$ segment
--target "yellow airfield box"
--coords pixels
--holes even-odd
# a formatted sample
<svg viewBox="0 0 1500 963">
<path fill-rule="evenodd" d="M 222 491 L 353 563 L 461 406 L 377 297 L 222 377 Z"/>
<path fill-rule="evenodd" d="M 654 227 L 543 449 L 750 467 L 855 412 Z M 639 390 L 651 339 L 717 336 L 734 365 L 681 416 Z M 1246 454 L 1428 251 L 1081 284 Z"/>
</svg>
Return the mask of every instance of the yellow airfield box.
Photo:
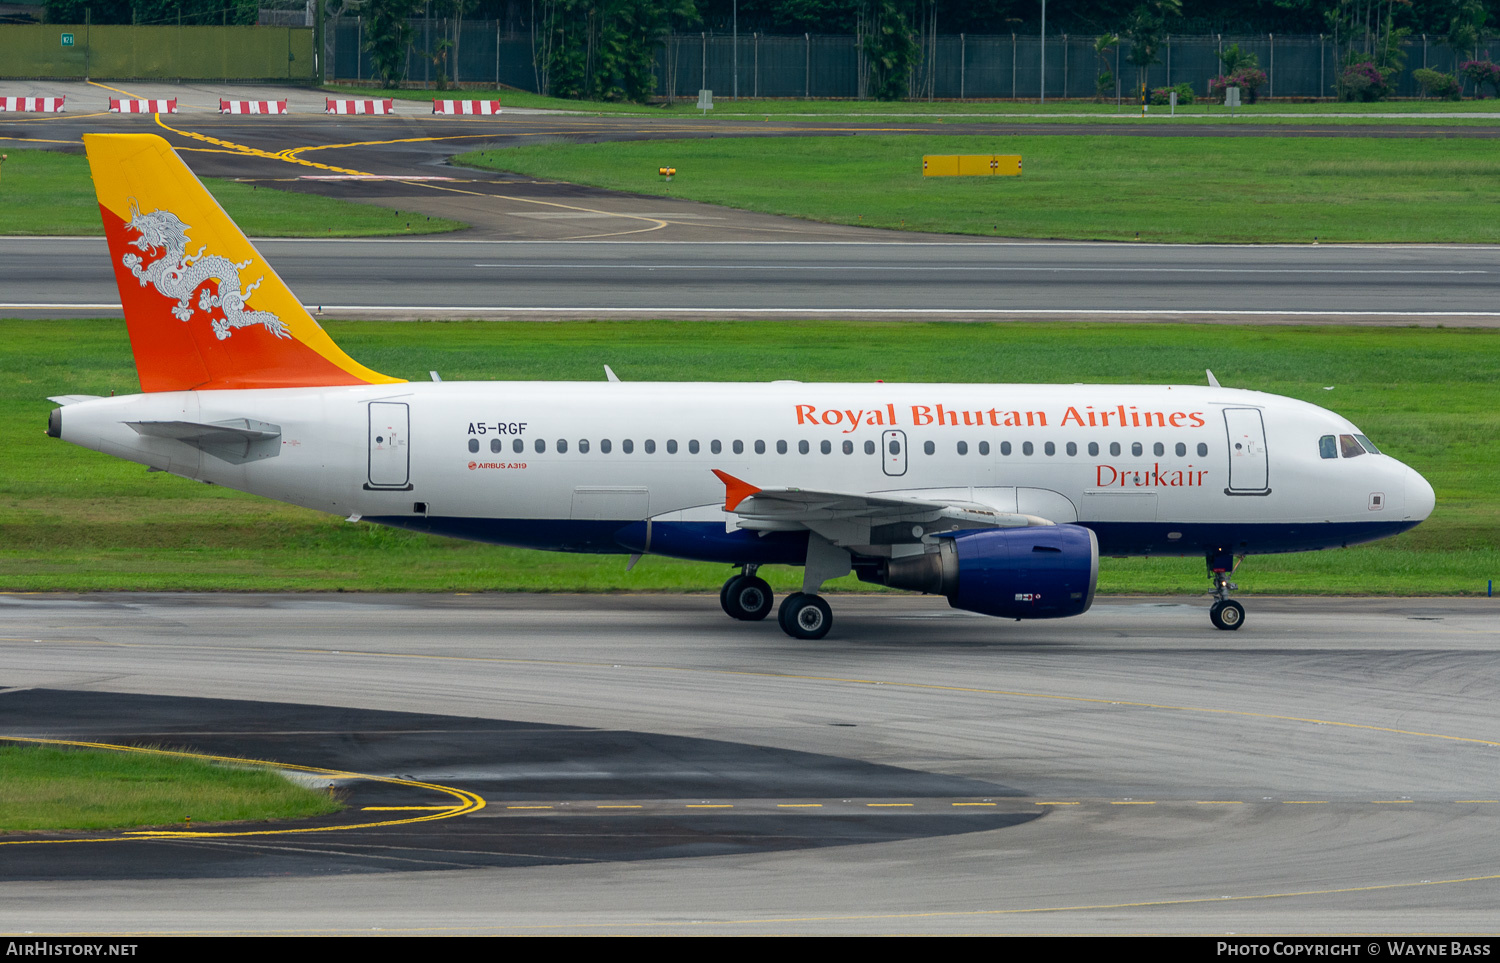
<svg viewBox="0 0 1500 963">
<path fill-rule="evenodd" d="M 1018 155 L 924 155 L 923 160 L 923 175 L 928 177 L 941 176 L 1019 176 L 1022 172 L 1022 157 Z"/>
</svg>

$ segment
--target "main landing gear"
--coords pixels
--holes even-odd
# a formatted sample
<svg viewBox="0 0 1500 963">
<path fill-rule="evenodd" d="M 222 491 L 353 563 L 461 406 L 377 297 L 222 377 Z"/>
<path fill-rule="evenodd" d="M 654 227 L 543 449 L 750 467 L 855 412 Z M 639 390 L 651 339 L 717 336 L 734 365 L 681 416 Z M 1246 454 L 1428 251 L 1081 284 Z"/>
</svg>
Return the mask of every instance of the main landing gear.
<svg viewBox="0 0 1500 963">
<path fill-rule="evenodd" d="M 741 574 L 731 577 L 721 589 L 721 604 L 725 612 L 733 618 L 743 621 L 760 621 L 770 613 L 773 603 L 773 594 L 769 584 L 755 575 L 758 566 L 745 565 Z"/>
<path fill-rule="evenodd" d="M 780 627 L 791 637 L 804 640 L 817 640 L 826 636 L 832 625 L 832 612 L 827 602 L 818 595 L 798 592 L 788 596 L 777 611 Z"/>
<path fill-rule="evenodd" d="M 721 590 L 721 604 L 726 614 L 740 621 L 757 621 L 766 618 L 773 606 L 773 594 L 769 584 L 754 574 L 758 566 L 745 564 L 741 573 L 727 580 Z M 833 624 L 830 606 L 818 595 L 799 592 L 786 596 L 778 610 L 778 622 L 783 631 L 793 638 L 805 640 L 816 640 L 825 637 Z"/>
<path fill-rule="evenodd" d="M 1243 605 L 1229 597 L 1230 591 L 1237 589 L 1237 584 L 1230 582 L 1228 578 L 1243 559 L 1235 560 L 1230 553 L 1218 552 L 1207 556 L 1208 571 L 1214 585 L 1213 594 L 1215 600 L 1210 610 L 1211 623 L 1218 629 L 1230 631 L 1239 629 L 1246 617 Z"/>
</svg>

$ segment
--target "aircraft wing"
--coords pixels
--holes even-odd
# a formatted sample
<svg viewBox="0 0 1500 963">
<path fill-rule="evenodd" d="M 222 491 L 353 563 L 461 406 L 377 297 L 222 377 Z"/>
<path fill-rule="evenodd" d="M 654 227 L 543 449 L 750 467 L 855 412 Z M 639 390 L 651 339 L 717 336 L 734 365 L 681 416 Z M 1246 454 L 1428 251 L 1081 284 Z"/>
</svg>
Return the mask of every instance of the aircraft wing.
<svg viewBox="0 0 1500 963">
<path fill-rule="evenodd" d="M 893 545 L 922 543 L 924 538 L 950 531 L 1053 525 L 1050 520 L 1032 515 L 1002 512 L 976 502 L 792 488 L 760 488 L 717 469 L 713 470 L 726 487 L 725 511 L 734 515 L 730 527 L 761 531 L 811 530 L 836 546 L 880 554 Z"/>
</svg>

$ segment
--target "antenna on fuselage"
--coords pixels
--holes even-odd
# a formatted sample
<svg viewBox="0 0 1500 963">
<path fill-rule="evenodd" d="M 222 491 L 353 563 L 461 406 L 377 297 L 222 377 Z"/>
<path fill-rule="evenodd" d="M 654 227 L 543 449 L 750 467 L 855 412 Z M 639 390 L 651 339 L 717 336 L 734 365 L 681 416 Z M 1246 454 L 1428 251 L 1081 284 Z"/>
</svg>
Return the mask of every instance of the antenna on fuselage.
<svg viewBox="0 0 1500 963">
<path fill-rule="evenodd" d="M 1221 385 L 1213 373 L 1210 369 L 1205 369 L 1208 383 L 1210 387 L 1219 388 Z"/>
<path fill-rule="evenodd" d="M 612 370 L 609 365 L 605 364 L 604 369 L 606 373 L 608 381 L 617 383 L 621 380 Z"/>
</svg>

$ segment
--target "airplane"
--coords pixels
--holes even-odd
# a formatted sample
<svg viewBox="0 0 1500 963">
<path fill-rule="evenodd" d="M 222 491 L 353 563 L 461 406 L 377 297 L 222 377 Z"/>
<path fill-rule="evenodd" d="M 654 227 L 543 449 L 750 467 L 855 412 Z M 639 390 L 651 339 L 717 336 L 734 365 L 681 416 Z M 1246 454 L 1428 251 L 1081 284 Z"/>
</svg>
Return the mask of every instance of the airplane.
<svg viewBox="0 0 1500 963">
<path fill-rule="evenodd" d="M 1077 616 L 1093 604 L 1100 555 L 1203 557 L 1212 583 L 1211 622 L 1220 630 L 1239 630 L 1246 616 L 1229 577 L 1246 555 L 1331 549 L 1393 535 L 1418 525 L 1434 510 L 1434 490 L 1419 473 L 1380 450 L 1349 420 L 1310 403 L 1265 393 L 1206 385 L 655 383 L 591 382 L 409 382 L 366 369 L 333 342 L 165 141 L 149 134 L 94 134 L 84 138 L 143 393 L 120 397 L 58 396 L 47 427 L 50 436 L 174 474 L 368 522 L 484 542 L 558 551 L 672 556 L 735 566 L 719 595 L 724 613 L 743 622 L 767 618 L 775 602 L 761 565 L 803 566 L 802 586 L 778 606 L 778 624 L 793 639 L 822 639 L 834 622 L 822 585 L 851 572 L 868 582 L 944 596 L 957 609 L 1017 620 Z"/>
</svg>

